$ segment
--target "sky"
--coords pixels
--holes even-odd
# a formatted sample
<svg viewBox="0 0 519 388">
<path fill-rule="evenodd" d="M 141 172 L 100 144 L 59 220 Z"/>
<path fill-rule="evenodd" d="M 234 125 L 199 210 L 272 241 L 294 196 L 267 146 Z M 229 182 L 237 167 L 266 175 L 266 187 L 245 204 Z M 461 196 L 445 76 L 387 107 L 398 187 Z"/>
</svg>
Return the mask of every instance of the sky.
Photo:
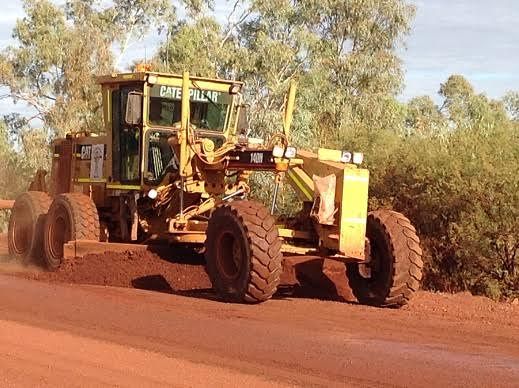
<svg viewBox="0 0 519 388">
<path fill-rule="evenodd" d="M 438 92 L 440 83 L 444 82 L 450 74 L 463 74 L 473 84 L 478 92 L 484 92 L 489 96 L 495 98 L 501 97 L 508 90 L 519 90 L 519 0 L 424 0 L 415 2 L 417 11 L 411 34 L 407 39 L 407 50 L 402 53 L 406 73 L 405 82 L 404 99 L 419 95 L 432 95 Z"/>
<path fill-rule="evenodd" d="M 470 81 L 478 92 L 484 93 L 493 98 L 499 98 L 510 90 L 519 91 L 519 0 L 414 0 L 417 10 L 410 35 L 405 39 L 405 47 L 400 53 L 405 68 L 405 84 L 400 99 L 406 101 L 415 96 L 429 95 L 436 99 L 440 84 L 452 74 L 462 74 Z M 21 0 L 11 0 L 3 3 L 0 15 L 0 49 L 12 43 L 11 33 L 17 18 L 24 17 Z M 143 58 L 145 49 L 148 56 L 152 55 L 158 38 L 152 34 L 140 42 L 135 43 L 121 61 L 122 68 L 136 57 Z M 24 112 L 24 107 L 14 106 L 12 102 L 7 100 L 0 100 L 0 115 L 17 111 Z M 222 18 L 228 8 L 226 0 L 215 0 L 217 15 Z"/>
</svg>

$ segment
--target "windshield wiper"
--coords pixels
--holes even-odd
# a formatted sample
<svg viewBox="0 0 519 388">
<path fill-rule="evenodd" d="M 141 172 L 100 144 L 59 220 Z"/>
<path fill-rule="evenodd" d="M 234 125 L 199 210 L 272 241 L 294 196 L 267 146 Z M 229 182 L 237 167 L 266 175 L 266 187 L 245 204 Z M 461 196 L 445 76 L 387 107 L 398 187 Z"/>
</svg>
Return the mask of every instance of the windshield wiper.
<svg viewBox="0 0 519 388">
<path fill-rule="evenodd" d="M 206 91 L 203 90 L 196 82 L 197 81 L 192 81 L 193 87 L 194 85 L 196 89 L 201 92 L 208 101 L 220 111 L 221 111 L 221 107 L 215 102 L 210 98 Z"/>
</svg>

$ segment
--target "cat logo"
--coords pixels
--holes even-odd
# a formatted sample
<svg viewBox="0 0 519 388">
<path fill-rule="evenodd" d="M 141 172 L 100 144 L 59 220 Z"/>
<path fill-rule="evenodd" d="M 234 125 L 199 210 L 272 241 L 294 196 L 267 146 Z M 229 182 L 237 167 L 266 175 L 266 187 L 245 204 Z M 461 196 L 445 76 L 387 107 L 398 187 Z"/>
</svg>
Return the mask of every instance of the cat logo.
<svg viewBox="0 0 519 388">
<path fill-rule="evenodd" d="M 264 155 L 263 153 L 257 152 L 252 152 L 250 155 L 250 163 L 257 164 L 261 164 L 263 163 Z"/>
<path fill-rule="evenodd" d="M 80 145 L 80 156 L 81 160 L 90 160 L 91 158 L 92 145 Z"/>
</svg>

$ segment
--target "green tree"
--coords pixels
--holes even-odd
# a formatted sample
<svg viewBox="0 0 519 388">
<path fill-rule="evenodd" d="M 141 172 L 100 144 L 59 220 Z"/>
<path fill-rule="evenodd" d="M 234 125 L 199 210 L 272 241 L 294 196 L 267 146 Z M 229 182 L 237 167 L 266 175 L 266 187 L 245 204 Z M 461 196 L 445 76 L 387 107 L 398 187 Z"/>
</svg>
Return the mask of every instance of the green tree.
<svg viewBox="0 0 519 388">
<path fill-rule="evenodd" d="M 166 0 L 141 1 L 131 0 L 118 0 L 108 7 L 104 7 L 97 1 L 68 0 L 63 7 L 46 0 L 31 1 L 26 0 L 24 4 L 25 17 L 17 21 L 12 37 L 18 42 L 0 53 L 0 85 L 7 87 L 9 91 L 4 97 L 11 98 L 16 102 L 21 101 L 30 107 L 34 113 L 27 121 L 40 121 L 51 135 L 62 135 L 67 132 L 84 130 L 95 131 L 100 127 L 100 99 L 99 88 L 95 81 L 95 75 L 110 73 L 114 67 L 112 48 L 114 44 L 119 44 L 122 53 L 126 50 L 131 39 L 141 36 L 149 27 L 152 22 L 168 14 L 168 4 Z"/>
<path fill-rule="evenodd" d="M 506 125 L 508 119 L 506 115 L 505 107 L 502 102 L 491 100 L 487 98 L 484 94 L 476 94 L 471 84 L 462 75 L 452 75 L 448 79 L 440 88 L 439 93 L 444 99 L 441 110 L 448 118 L 453 128 L 460 129 L 470 129 L 491 131 L 501 125 Z"/>
<path fill-rule="evenodd" d="M 164 20 L 171 18 L 172 10 L 168 0 L 115 0 L 107 7 L 104 2 L 92 0 L 68 0 L 61 6 L 47 0 L 23 1 L 25 16 L 17 21 L 13 34 L 16 43 L 0 52 L 0 85 L 8 90 L 3 96 L 28 107 L 27 115 L 7 114 L 0 126 L 0 161 L 6 168 L 0 180 L 0 198 L 13 198 L 21 191 L 26 190 L 30 180 L 38 168 L 48 168 L 50 163 L 50 150 L 49 143 L 52 138 L 72 131 L 97 131 L 101 128 L 100 95 L 95 79 L 96 75 L 111 73 L 114 69 L 114 53 L 121 57 L 132 42 L 144 34 L 152 25 L 160 27 Z"/>
<path fill-rule="evenodd" d="M 419 231 L 427 254 L 428 265 L 426 271 L 425 286 L 432 289 L 452 291 L 467 290 L 497 298 L 519 295 L 519 241 L 517 233 L 519 214 L 519 178 L 516 172 L 519 163 L 518 134 L 504 113 L 503 105 L 474 93 L 471 85 L 462 77 L 451 77 L 441 88 L 446 101 L 443 120 L 450 119 L 448 129 L 439 137 L 432 133 L 419 136 L 400 136 L 385 132 L 384 143 L 368 153 L 367 158 L 371 166 L 371 207 L 388 206 L 404 212 L 411 218 Z M 409 116 L 410 112 L 428 117 L 437 109 L 429 98 L 411 100 L 408 107 L 408 120 L 414 125 L 416 116 Z"/>
<path fill-rule="evenodd" d="M 414 7 L 407 2 L 398 0 L 384 1 L 363 1 L 315 1 L 311 29 L 317 35 L 316 46 L 313 55 L 315 63 L 314 80 L 314 87 L 326 91 L 322 99 L 314 99 L 316 106 L 312 107 L 313 111 L 320 112 L 317 122 L 322 124 L 321 132 L 333 138 L 333 133 L 340 137 L 347 132 L 354 132 L 357 136 L 387 128 L 400 129 L 402 120 L 401 108 L 394 98 L 401 89 L 402 83 L 402 73 L 401 62 L 396 53 L 396 48 L 400 46 L 409 29 L 414 13 Z"/>
<path fill-rule="evenodd" d="M 420 97 L 416 97 L 410 100 L 407 105 L 406 125 L 410 134 L 419 134 L 423 136 L 434 136 L 444 134 L 446 127 L 446 120 L 441 113 L 439 108 L 429 96 L 422 96 Z"/>
<path fill-rule="evenodd" d="M 15 117 L 8 118 L 0 121 L 0 163 L 3 167 L 3 171 L 0 175 L 0 198 L 5 199 L 13 199 L 21 192 L 27 189 L 35 171 L 39 168 L 44 168 L 48 167 L 50 160 L 50 149 L 47 147 L 48 141 L 45 131 L 25 126 L 17 129 L 17 137 L 12 136 L 9 129 L 13 121 L 22 122 Z M 0 211 L 0 232 L 5 231 L 7 224 L 9 212 L 5 211 Z"/>
<path fill-rule="evenodd" d="M 508 113 L 515 122 L 519 122 L 519 92 L 515 91 L 513 92 L 511 91 L 506 94 L 503 99 L 503 102 L 505 106 Z"/>
<path fill-rule="evenodd" d="M 320 146 L 363 149 L 380 144 L 374 134 L 387 128 L 402 131 L 406 108 L 395 99 L 401 89 L 402 79 L 401 63 L 397 56 L 397 50 L 408 32 L 415 8 L 403 0 L 365 2 L 359 0 L 349 1 L 256 0 L 238 1 L 233 3 L 231 14 L 225 24 L 219 24 L 212 13 L 210 2 L 187 2 L 186 17 L 176 20 L 170 25 L 167 39 L 162 43 L 156 59 L 161 69 L 179 72 L 187 68 L 199 75 L 235 78 L 246 82 L 246 101 L 249 105 L 249 120 L 253 136 L 266 137 L 281 130 L 281 120 L 285 94 L 292 79 L 300 81 L 291 142 L 298 146 L 313 148 Z"/>
<path fill-rule="evenodd" d="M 204 2 L 194 2 L 196 7 L 188 6 L 187 18 L 175 21 L 170 27 L 168 37 L 159 50 L 157 61 L 170 70 L 179 71 L 185 68 L 193 69 L 197 74 L 236 78 L 247 81 L 247 102 L 251 105 L 250 120 L 254 134 L 263 135 L 280 130 L 280 116 L 290 79 L 298 78 L 300 82 L 297 113 L 294 128 L 294 142 L 304 145 L 337 143 L 345 131 L 365 131 L 389 127 L 401 127 L 404 109 L 394 98 L 401 88 L 402 78 L 401 64 L 396 52 L 409 28 L 415 9 L 404 0 L 393 0 L 381 2 L 350 1 L 253 0 L 245 2 L 237 1 L 232 8 L 232 16 L 226 25 L 219 25 Z"/>
</svg>

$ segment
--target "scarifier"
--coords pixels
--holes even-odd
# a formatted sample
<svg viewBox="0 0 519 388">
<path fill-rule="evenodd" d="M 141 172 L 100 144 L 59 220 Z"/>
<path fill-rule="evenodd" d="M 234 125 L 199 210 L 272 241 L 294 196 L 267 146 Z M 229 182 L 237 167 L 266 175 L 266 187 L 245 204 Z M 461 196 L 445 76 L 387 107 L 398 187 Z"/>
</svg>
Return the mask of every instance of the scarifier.
<svg viewBox="0 0 519 388">
<path fill-rule="evenodd" d="M 369 172 L 361 167 L 363 154 L 321 149 L 316 153 L 297 149 L 290 144 L 290 131 L 297 84 L 292 83 L 287 96 L 281 130 L 266 143 L 261 139 L 249 138 L 246 107 L 242 99 L 243 83 L 224 80 L 153 72 L 144 67 L 134 73 L 114 74 L 98 78 L 102 88 L 104 127 L 93 132 L 72 133 L 53 142 L 54 154 L 48 188 L 45 182 L 45 172 L 39 171 L 30 190 L 17 198 L 11 213 L 8 236 L 10 253 L 23 261 L 43 254 L 48 269 L 55 270 L 66 260 L 92 252 L 135 249 L 144 249 L 155 244 L 185 245 L 205 251 L 207 270 L 217 294 L 227 301 L 253 303 L 267 301 L 277 290 L 282 269 L 283 253 L 317 256 L 345 262 L 351 288 L 361 303 L 380 306 L 403 306 L 419 287 L 422 276 L 422 253 L 416 232 L 408 219 L 401 214 L 387 210 L 367 211 Z M 292 186 L 301 202 L 301 212 L 295 217 L 274 217 L 278 190 L 284 179 Z M 249 185 L 250 174 L 258 171 L 271 172 L 275 189 L 268 207 L 254 200 Z"/>
</svg>

